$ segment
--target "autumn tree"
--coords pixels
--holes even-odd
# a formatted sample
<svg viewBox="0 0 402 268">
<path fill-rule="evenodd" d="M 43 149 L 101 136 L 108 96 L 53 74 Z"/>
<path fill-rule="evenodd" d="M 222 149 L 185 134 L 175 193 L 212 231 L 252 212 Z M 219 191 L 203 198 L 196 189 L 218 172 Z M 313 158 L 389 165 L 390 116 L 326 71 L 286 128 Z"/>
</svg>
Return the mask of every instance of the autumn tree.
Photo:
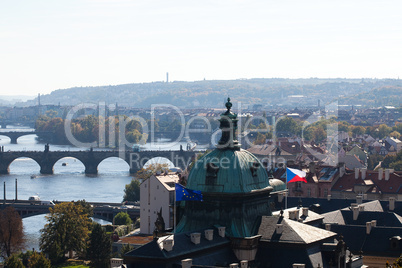
<svg viewBox="0 0 402 268">
<path fill-rule="evenodd" d="M 44 254 L 41 251 L 41 253 L 34 251 L 32 255 L 30 257 L 28 261 L 28 267 L 31 268 L 51 268 L 51 264 L 50 260 L 46 258 Z"/>
<path fill-rule="evenodd" d="M 169 166 L 167 163 L 159 164 L 161 163 L 157 163 L 155 164 L 151 164 L 146 167 L 147 168 L 142 168 L 136 172 L 135 177 L 135 178 L 145 180 L 158 173 L 162 173 L 169 170 Z"/>
<path fill-rule="evenodd" d="M 13 253 L 5 262 L 5 267 L 14 268 L 23 268 L 26 266 L 24 266 L 22 261 L 18 255 L 19 254 Z"/>
<path fill-rule="evenodd" d="M 87 258 L 91 261 L 90 266 L 97 268 L 109 267 L 109 260 L 111 256 L 112 246 L 111 238 L 101 226 L 100 224 L 94 222 L 93 226 L 92 231 L 90 235 L 89 244 L 87 252 Z"/>
<path fill-rule="evenodd" d="M 7 207 L 0 211 L 0 252 L 3 257 L 10 257 L 13 253 L 18 251 L 24 248 L 24 238 L 23 225 L 22 220 L 17 211 L 12 207 Z"/>
<path fill-rule="evenodd" d="M 40 248 L 42 251 L 48 254 L 52 262 L 57 262 L 61 260 L 67 252 L 83 252 L 86 248 L 86 242 L 88 238 L 89 229 L 91 225 L 91 220 L 88 215 L 87 210 L 79 203 L 70 202 L 58 204 L 53 208 L 49 208 L 50 213 L 46 217 L 47 223 L 43 229 L 41 229 Z"/>
</svg>

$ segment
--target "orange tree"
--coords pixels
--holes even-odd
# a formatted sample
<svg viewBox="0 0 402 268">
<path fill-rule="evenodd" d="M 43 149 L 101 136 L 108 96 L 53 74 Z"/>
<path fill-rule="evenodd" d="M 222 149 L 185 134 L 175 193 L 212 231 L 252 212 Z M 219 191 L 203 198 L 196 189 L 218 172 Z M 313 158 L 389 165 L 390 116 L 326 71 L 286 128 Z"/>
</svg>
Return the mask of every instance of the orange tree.
<svg viewBox="0 0 402 268">
<path fill-rule="evenodd" d="M 22 249 L 23 249 L 24 245 L 24 236 L 22 219 L 13 207 L 8 207 L 0 211 L 0 252 L 3 257 L 11 257 L 12 253 L 17 252 Z"/>
</svg>

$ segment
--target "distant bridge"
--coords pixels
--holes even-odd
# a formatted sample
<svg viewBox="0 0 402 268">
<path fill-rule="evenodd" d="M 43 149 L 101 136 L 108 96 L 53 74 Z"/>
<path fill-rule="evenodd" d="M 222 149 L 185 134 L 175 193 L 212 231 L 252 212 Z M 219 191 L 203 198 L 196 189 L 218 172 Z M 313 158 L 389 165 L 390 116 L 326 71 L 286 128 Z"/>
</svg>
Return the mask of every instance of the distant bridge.
<svg viewBox="0 0 402 268">
<path fill-rule="evenodd" d="M 143 151 L 139 152 L 127 151 L 111 151 L 113 150 L 97 151 L 92 150 L 84 151 L 43 151 L 16 151 L 0 152 L 0 174 L 9 174 L 9 165 L 16 159 L 22 157 L 31 158 L 39 164 L 41 174 L 53 174 L 53 168 L 56 162 L 61 159 L 67 157 L 72 157 L 81 161 L 85 167 L 85 174 L 98 174 L 98 165 L 104 160 L 111 157 L 117 157 L 123 159 L 130 166 L 129 173 L 134 174 L 143 167 L 146 162 L 151 159 L 157 157 L 162 157 L 169 160 L 177 167 L 184 169 L 189 165 L 194 156 L 198 153 L 204 153 L 201 151 L 185 151 L 181 150 L 177 151 Z"/>
<path fill-rule="evenodd" d="M 46 138 L 48 142 L 51 142 L 53 139 L 53 133 L 51 132 L 46 132 L 28 131 L 7 131 L 2 132 L 1 130 L 0 135 L 9 137 L 11 141 L 11 144 L 17 144 L 17 139 L 22 136 L 29 135 L 33 135 L 31 134 L 37 135 Z"/>
<path fill-rule="evenodd" d="M 90 202 L 86 202 L 93 206 L 93 217 L 96 218 L 112 222 L 114 217 L 120 212 L 127 212 L 133 220 L 140 216 L 140 206 L 121 206 L 121 203 L 110 203 Z M 0 205 L 0 210 L 6 207 L 11 206 L 17 211 L 22 218 L 26 218 L 30 217 L 49 213 L 49 208 L 54 207 L 51 205 L 41 205 L 41 201 L 16 200 L 10 200 L 4 201 Z M 56 204 L 62 203 L 65 201 L 57 201 Z"/>
</svg>

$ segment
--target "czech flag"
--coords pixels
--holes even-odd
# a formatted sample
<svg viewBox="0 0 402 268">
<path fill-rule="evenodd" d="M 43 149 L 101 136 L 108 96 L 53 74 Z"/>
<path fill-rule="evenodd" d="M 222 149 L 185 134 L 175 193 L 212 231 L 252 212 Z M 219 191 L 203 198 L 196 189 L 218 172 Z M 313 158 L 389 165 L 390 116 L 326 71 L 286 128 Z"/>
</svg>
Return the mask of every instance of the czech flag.
<svg viewBox="0 0 402 268">
<path fill-rule="evenodd" d="M 307 183 L 306 178 L 306 172 L 297 169 L 287 168 L 286 169 L 286 173 L 287 183 L 295 182 L 300 181 Z"/>
<path fill-rule="evenodd" d="M 199 191 L 188 189 L 181 185 L 176 183 L 175 186 L 176 197 L 176 201 L 203 201 L 203 197 L 201 193 L 201 191 Z"/>
</svg>

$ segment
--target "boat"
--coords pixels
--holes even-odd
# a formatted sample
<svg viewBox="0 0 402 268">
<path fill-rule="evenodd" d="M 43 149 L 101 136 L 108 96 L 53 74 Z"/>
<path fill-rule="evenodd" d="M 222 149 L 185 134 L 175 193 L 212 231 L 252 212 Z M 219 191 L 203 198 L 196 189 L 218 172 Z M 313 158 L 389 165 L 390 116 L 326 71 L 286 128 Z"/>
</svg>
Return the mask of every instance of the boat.
<svg viewBox="0 0 402 268">
<path fill-rule="evenodd" d="M 63 161 L 62 166 L 67 166 L 67 164 L 68 163 L 64 162 Z"/>
<path fill-rule="evenodd" d="M 31 175 L 30 177 L 31 179 L 35 179 L 36 177 L 36 175 Z"/>
</svg>

